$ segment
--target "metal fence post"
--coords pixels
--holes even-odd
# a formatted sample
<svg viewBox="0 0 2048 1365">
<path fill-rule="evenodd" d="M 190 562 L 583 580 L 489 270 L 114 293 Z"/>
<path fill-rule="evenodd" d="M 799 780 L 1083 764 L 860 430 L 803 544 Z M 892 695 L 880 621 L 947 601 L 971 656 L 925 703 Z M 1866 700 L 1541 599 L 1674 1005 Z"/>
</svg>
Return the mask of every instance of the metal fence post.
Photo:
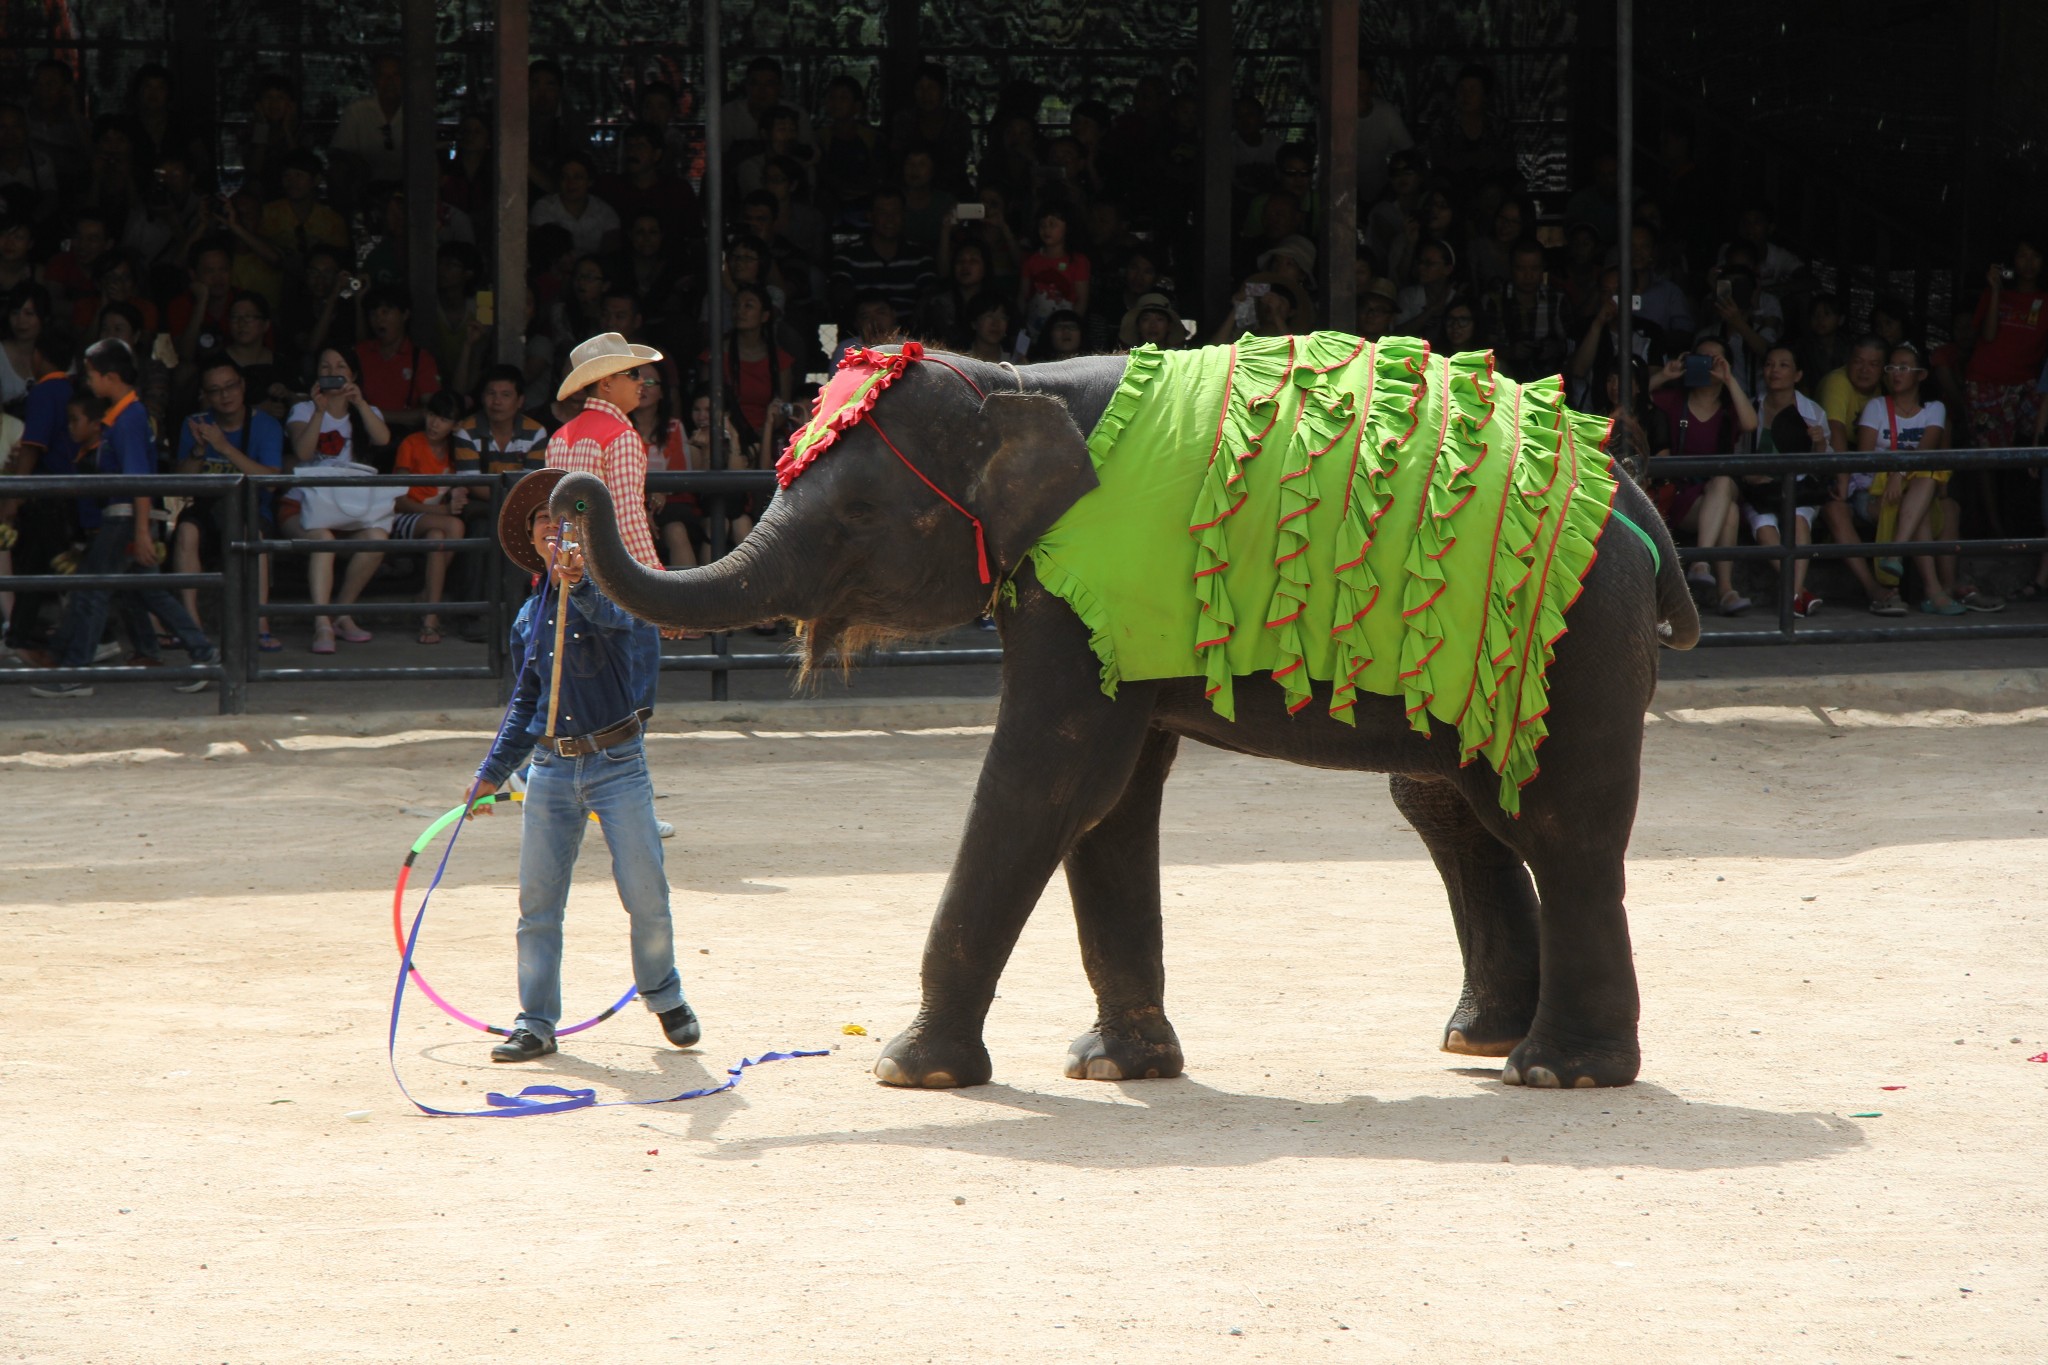
<svg viewBox="0 0 2048 1365">
<path fill-rule="evenodd" d="M 255 573 L 243 572 L 242 592 L 235 608 L 250 626 L 254 625 L 264 612 L 262 585 L 267 579 L 266 565 L 268 553 L 254 551 Z M 235 495 L 240 502 L 244 540 L 258 540 L 262 526 L 260 514 L 262 491 L 247 476 L 243 476 Z M 245 685 L 257 682 L 260 665 L 259 650 L 245 647 L 243 654 L 243 678 Z"/>
<path fill-rule="evenodd" d="M 240 547 L 247 537 L 246 507 L 244 497 L 247 486 L 245 477 L 238 476 L 234 485 L 221 493 L 218 508 L 223 542 L 221 590 L 219 596 L 221 628 L 219 663 L 221 669 L 219 711 L 222 715 L 243 714 L 247 708 L 247 686 L 253 621 L 247 609 L 248 552 Z"/>
<path fill-rule="evenodd" d="M 1780 632 L 1789 639 L 1795 634 L 1795 565 L 1801 562 L 1798 550 L 1796 531 L 1796 475 L 1787 471 L 1781 478 L 1779 504 L 1781 557 L 1779 561 L 1778 614 Z"/>
<path fill-rule="evenodd" d="M 729 550 L 730 525 L 726 515 L 724 497 L 720 496 L 714 500 L 710 529 L 709 560 L 713 562 L 723 557 Z M 729 697 L 729 669 L 715 664 L 710 673 L 711 701 L 726 701 Z M 711 651 L 715 659 L 722 660 L 731 657 L 730 632 L 716 631 L 711 634 Z"/>
</svg>

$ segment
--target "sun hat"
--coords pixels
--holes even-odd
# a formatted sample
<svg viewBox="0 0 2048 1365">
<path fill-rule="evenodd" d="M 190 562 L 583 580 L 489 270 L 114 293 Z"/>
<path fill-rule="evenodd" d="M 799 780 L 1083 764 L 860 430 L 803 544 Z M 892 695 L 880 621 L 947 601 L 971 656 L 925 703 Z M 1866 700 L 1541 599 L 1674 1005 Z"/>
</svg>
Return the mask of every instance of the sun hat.
<svg viewBox="0 0 2048 1365">
<path fill-rule="evenodd" d="M 1134 305 L 1124 314 L 1119 327 L 1119 339 L 1124 346 L 1134 346 L 1138 344 L 1137 326 L 1139 318 L 1146 312 L 1160 312 L 1171 320 L 1174 335 L 1177 339 L 1184 331 L 1183 323 L 1169 298 L 1164 293 L 1152 292 L 1140 296 Z"/>
<path fill-rule="evenodd" d="M 1391 304 L 1398 304 L 1398 289 L 1390 278 L 1382 276 L 1374 279 L 1367 287 L 1362 297 L 1380 297 Z"/>
<path fill-rule="evenodd" d="M 1283 239 L 1271 248 L 1260 254 L 1257 260 L 1258 269 L 1268 269 L 1276 258 L 1285 257 L 1295 264 L 1304 278 L 1313 277 L 1316 255 L 1315 247 L 1308 238 L 1299 234 L 1293 234 Z"/>
<path fill-rule="evenodd" d="M 546 563 L 534 550 L 530 529 L 531 517 L 536 509 L 546 504 L 555 487 L 568 471 L 550 467 L 530 472 L 517 483 L 506 497 L 500 511 L 497 530 L 500 545 L 506 556 L 527 573 L 538 575 L 546 572 Z"/>
<path fill-rule="evenodd" d="M 558 389 L 557 399 L 561 400 L 603 378 L 634 368 L 643 363 L 662 360 L 662 353 L 654 348 L 628 342 L 624 336 L 616 332 L 605 332 L 589 338 L 575 347 L 570 354 L 571 367 Z"/>
</svg>

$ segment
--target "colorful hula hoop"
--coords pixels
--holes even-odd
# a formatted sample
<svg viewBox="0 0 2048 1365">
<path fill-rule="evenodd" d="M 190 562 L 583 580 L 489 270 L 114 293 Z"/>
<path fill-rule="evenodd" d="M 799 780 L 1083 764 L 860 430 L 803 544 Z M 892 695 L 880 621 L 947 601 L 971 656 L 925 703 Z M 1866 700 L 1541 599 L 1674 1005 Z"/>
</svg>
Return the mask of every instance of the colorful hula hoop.
<svg viewBox="0 0 2048 1365">
<path fill-rule="evenodd" d="M 392 907 L 392 928 L 402 962 L 407 944 L 403 916 L 404 896 L 411 871 L 419 855 L 464 814 L 464 806 L 458 805 L 434 821 L 412 844 L 398 872 Z M 490 1025 L 471 1016 L 448 1002 L 432 987 L 415 962 L 410 971 L 412 981 L 426 997 L 448 1016 L 476 1030 L 501 1036 L 510 1036 L 510 1028 Z M 637 995 L 637 987 L 629 987 L 617 1001 L 600 1013 L 571 1027 L 557 1028 L 556 1038 L 569 1036 L 591 1028 L 613 1016 Z M 499 792 L 477 800 L 473 805 L 480 807 L 522 799 L 517 793 Z"/>
</svg>

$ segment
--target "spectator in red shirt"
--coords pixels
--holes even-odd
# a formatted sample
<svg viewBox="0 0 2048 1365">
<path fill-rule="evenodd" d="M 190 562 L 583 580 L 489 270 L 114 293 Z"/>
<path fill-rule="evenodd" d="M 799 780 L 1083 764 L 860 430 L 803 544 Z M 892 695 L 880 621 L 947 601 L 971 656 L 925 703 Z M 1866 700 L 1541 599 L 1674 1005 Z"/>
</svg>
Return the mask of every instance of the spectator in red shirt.
<svg viewBox="0 0 2048 1365">
<path fill-rule="evenodd" d="M 1068 210 L 1056 203 L 1049 203 L 1040 210 L 1038 224 L 1041 248 L 1023 261 L 1018 310 L 1027 328 L 1035 327 L 1048 315 L 1066 308 L 1084 316 L 1088 309 L 1091 269 L 1088 257 L 1068 250 Z"/>
<path fill-rule="evenodd" d="M 796 360 L 774 343 L 774 311 L 766 290 L 754 284 L 739 284 L 735 293 L 731 327 L 726 334 L 723 347 L 724 381 L 731 395 L 729 403 L 745 446 L 759 450 L 759 460 L 765 465 L 774 460 L 781 436 L 787 433 L 787 409 L 791 394 Z M 711 358 L 707 353 L 701 358 L 708 364 Z"/>
<path fill-rule="evenodd" d="M 354 347 L 364 395 L 392 427 L 419 429 L 424 423 L 424 400 L 441 389 L 440 375 L 433 354 L 421 348 L 407 336 L 411 308 L 406 293 L 398 286 L 380 285 L 367 292 L 364 308 L 371 336 Z"/>
<path fill-rule="evenodd" d="M 2048 357 L 2048 295 L 2040 288 L 2044 259 L 2036 243 L 2023 237 L 2015 245 L 2009 263 L 1992 264 L 1987 271 L 1988 290 L 1979 297 L 1974 319 L 1978 340 L 1964 373 L 1972 428 L 1978 446 L 1992 448 L 2013 446 L 2019 433 L 2034 430 L 2037 401 L 2035 384 Z"/>
</svg>

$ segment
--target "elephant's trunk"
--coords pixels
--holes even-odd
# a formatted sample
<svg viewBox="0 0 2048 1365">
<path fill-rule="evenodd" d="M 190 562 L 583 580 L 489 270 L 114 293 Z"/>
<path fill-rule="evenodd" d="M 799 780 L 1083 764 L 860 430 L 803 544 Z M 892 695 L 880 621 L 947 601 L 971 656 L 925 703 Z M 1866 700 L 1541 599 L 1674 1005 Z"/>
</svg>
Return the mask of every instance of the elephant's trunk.
<svg viewBox="0 0 2048 1365">
<path fill-rule="evenodd" d="M 671 572 L 653 570 L 634 559 L 622 541 L 610 492 L 598 477 L 581 472 L 564 476 L 551 497 L 550 514 L 578 525 L 586 563 L 603 593 L 635 616 L 661 627 L 699 631 L 723 631 L 813 615 L 809 593 L 798 589 L 787 556 L 772 529 L 760 526 L 728 555 L 705 567 Z"/>
</svg>

